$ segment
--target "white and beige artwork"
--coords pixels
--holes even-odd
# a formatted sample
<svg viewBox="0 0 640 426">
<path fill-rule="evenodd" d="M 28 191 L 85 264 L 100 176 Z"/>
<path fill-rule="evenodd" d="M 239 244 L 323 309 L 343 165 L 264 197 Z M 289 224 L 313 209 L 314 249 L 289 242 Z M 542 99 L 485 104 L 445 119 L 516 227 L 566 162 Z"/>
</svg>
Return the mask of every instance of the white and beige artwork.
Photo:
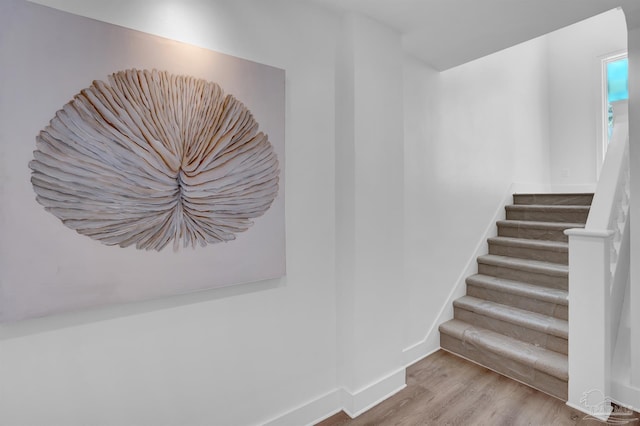
<svg viewBox="0 0 640 426">
<path fill-rule="evenodd" d="M 117 316 L 125 303 L 146 301 L 189 293 L 188 301 L 204 300 L 281 285 L 286 274 L 285 196 L 286 190 L 285 121 L 285 69 L 83 17 L 22 0 L 2 0 L 0 10 L 0 224 L 0 323 L 71 312 L 83 319 L 100 306 Z"/>
<path fill-rule="evenodd" d="M 133 246 L 139 249 L 160 250 L 171 243 L 176 251 L 181 245 L 194 247 L 234 240 L 237 233 L 244 232 L 270 207 L 278 192 L 278 161 L 271 144 L 248 109 L 236 98 L 223 92 L 219 85 L 197 78 L 160 71 L 130 69 L 111 74 L 107 82 L 95 81 L 64 106 L 37 137 L 37 149 L 31 162 L 32 182 L 39 203 L 71 229 L 108 245 Z"/>
</svg>

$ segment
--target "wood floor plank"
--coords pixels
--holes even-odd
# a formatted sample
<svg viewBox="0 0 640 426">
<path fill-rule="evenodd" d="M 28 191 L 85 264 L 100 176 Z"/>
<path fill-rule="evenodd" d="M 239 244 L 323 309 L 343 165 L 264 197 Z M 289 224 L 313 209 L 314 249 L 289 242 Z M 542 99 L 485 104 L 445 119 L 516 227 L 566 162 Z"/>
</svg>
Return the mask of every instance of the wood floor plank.
<svg viewBox="0 0 640 426">
<path fill-rule="evenodd" d="M 490 426 L 540 426 L 544 425 L 563 426 L 575 425 L 586 426 L 607 424 L 588 417 L 583 413 L 569 407 L 562 401 L 445 351 L 441 350 L 407 368 L 407 387 L 392 397 L 386 400 L 354 419 L 341 412 L 321 422 L 315 426 L 431 426 L 440 425 L 463 426 L 469 425 Z M 640 426 L 639 413 L 621 415 L 626 425 Z"/>
</svg>

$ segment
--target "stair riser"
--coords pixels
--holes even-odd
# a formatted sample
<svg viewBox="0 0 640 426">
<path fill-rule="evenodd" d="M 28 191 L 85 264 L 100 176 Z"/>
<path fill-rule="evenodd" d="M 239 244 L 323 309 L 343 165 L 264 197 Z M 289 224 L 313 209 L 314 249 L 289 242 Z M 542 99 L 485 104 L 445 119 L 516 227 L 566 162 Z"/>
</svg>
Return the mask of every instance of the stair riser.
<svg viewBox="0 0 640 426">
<path fill-rule="evenodd" d="M 457 307 L 454 307 L 454 318 L 464 321 L 475 326 L 491 330 L 501 334 L 557 352 L 567 355 L 568 351 L 567 339 L 566 339 L 535 330 L 519 325 L 486 316 Z"/>
<path fill-rule="evenodd" d="M 467 284 L 467 294 L 482 299 L 487 300 L 506 305 L 546 315 L 552 316 L 559 319 L 568 320 L 568 306 L 539 300 L 524 296 L 512 294 L 497 290 L 489 289 L 471 284 Z"/>
<path fill-rule="evenodd" d="M 568 242 L 568 237 L 564 234 L 563 230 L 554 230 L 531 228 L 519 228 L 515 227 L 498 225 L 498 236 L 519 238 L 539 240 L 548 240 L 553 241 Z"/>
<path fill-rule="evenodd" d="M 496 244 L 489 242 L 489 254 L 499 255 L 534 260 L 543 261 L 567 265 L 568 263 L 568 253 L 565 251 L 558 251 L 511 246 L 502 244 Z"/>
<path fill-rule="evenodd" d="M 568 212 L 562 211 L 549 211 L 527 210 L 515 210 L 507 209 L 506 216 L 506 220 L 523 220 L 528 221 L 551 222 L 585 223 L 588 215 L 588 211 L 583 212 L 579 211 L 572 211 Z"/>
<path fill-rule="evenodd" d="M 542 205 L 591 205 L 593 197 L 593 194 L 514 194 L 513 197 L 514 204 L 523 205 L 529 205 L 533 204 Z"/>
<path fill-rule="evenodd" d="M 554 276 L 523 270 L 507 268 L 501 266 L 489 265 L 480 263 L 478 266 L 478 272 L 481 274 L 507 279 L 519 281 L 527 283 L 534 284 L 557 289 L 568 290 L 568 276 Z"/>
<path fill-rule="evenodd" d="M 499 373 L 512 378 L 544 392 L 566 401 L 568 398 L 567 382 L 513 360 L 508 359 L 501 356 L 484 350 L 480 350 L 474 346 L 460 341 L 460 340 L 445 334 L 441 334 L 441 347 L 446 350 L 480 364 Z"/>
</svg>

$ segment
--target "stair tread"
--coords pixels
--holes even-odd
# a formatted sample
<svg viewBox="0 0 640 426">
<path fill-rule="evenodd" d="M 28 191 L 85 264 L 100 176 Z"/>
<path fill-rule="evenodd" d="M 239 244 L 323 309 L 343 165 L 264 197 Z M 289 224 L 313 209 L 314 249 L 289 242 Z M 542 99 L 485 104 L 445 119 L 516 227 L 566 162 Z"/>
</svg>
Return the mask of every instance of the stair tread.
<svg viewBox="0 0 640 426">
<path fill-rule="evenodd" d="M 526 270 L 526 271 L 540 273 L 548 275 L 566 277 L 568 276 L 568 266 L 560 264 L 549 262 L 525 259 L 506 256 L 494 255 L 488 254 L 486 255 L 482 255 L 477 258 L 478 263 L 496 266 L 500 266 L 513 269 Z"/>
<path fill-rule="evenodd" d="M 513 194 L 517 196 L 557 196 L 561 197 L 566 196 L 592 196 L 595 194 L 592 192 L 553 192 L 549 193 L 541 192 L 518 192 Z"/>
<path fill-rule="evenodd" d="M 491 237 L 486 240 L 490 243 L 509 246 L 527 248 L 550 250 L 560 252 L 568 252 L 568 243 L 548 240 L 536 240 L 524 238 L 506 237 L 498 236 L 496 237 Z"/>
<path fill-rule="evenodd" d="M 534 330 L 566 339 L 568 338 L 568 322 L 554 317 L 521 309 L 482 299 L 471 296 L 464 296 L 457 299 L 453 302 L 454 306 L 478 314 Z"/>
<path fill-rule="evenodd" d="M 583 223 L 557 222 L 532 221 L 522 220 L 508 220 L 501 220 L 497 221 L 497 225 L 502 226 L 516 227 L 525 228 L 544 229 L 561 230 L 575 228 L 584 228 L 585 224 Z"/>
<path fill-rule="evenodd" d="M 578 211 L 582 212 L 590 210 L 590 206 L 584 205 L 558 205 L 536 204 L 512 204 L 505 207 L 508 210 L 517 210 L 540 211 Z"/>
<path fill-rule="evenodd" d="M 481 274 L 477 274 L 467 278 L 467 284 L 475 285 L 484 288 L 526 297 L 538 300 L 561 305 L 568 306 L 568 291 L 552 288 L 501 278 Z"/>
<path fill-rule="evenodd" d="M 538 204 L 561 205 L 591 205 L 594 195 L 593 193 L 514 193 L 513 198 L 514 204 Z"/>
<path fill-rule="evenodd" d="M 458 339 L 464 343 L 492 353 L 501 356 L 514 360 L 548 374 L 564 381 L 568 381 L 568 363 L 567 356 L 559 353 L 500 334 L 484 328 L 477 327 L 460 320 L 452 319 L 440 325 L 439 331 Z"/>
</svg>

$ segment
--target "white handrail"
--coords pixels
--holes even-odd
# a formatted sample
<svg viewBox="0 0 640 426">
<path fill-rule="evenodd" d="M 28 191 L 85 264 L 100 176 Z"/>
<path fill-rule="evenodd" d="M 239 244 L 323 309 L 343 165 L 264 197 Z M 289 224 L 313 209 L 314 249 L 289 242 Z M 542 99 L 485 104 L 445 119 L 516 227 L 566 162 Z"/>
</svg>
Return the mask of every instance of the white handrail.
<svg viewBox="0 0 640 426">
<path fill-rule="evenodd" d="M 615 121 L 613 132 L 596 190 L 585 229 L 611 229 L 614 222 L 622 193 L 620 186 L 629 175 L 628 152 L 629 148 L 628 139 L 628 105 L 626 101 L 618 101 L 613 104 Z M 626 200 L 628 208 L 628 192 Z"/>
<path fill-rule="evenodd" d="M 569 346 L 569 396 L 567 404 L 588 413 L 606 419 L 611 411 L 610 398 L 611 360 L 619 323 L 625 288 L 629 275 L 629 211 L 630 189 L 628 114 L 627 101 L 620 101 L 614 104 L 614 128 L 587 221 L 584 229 L 572 229 L 565 231 L 569 238 L 569 327 L 570 331 Z M 593 405 L 593 394 L 602 396 L 602 403 Z"/>
</svg>

